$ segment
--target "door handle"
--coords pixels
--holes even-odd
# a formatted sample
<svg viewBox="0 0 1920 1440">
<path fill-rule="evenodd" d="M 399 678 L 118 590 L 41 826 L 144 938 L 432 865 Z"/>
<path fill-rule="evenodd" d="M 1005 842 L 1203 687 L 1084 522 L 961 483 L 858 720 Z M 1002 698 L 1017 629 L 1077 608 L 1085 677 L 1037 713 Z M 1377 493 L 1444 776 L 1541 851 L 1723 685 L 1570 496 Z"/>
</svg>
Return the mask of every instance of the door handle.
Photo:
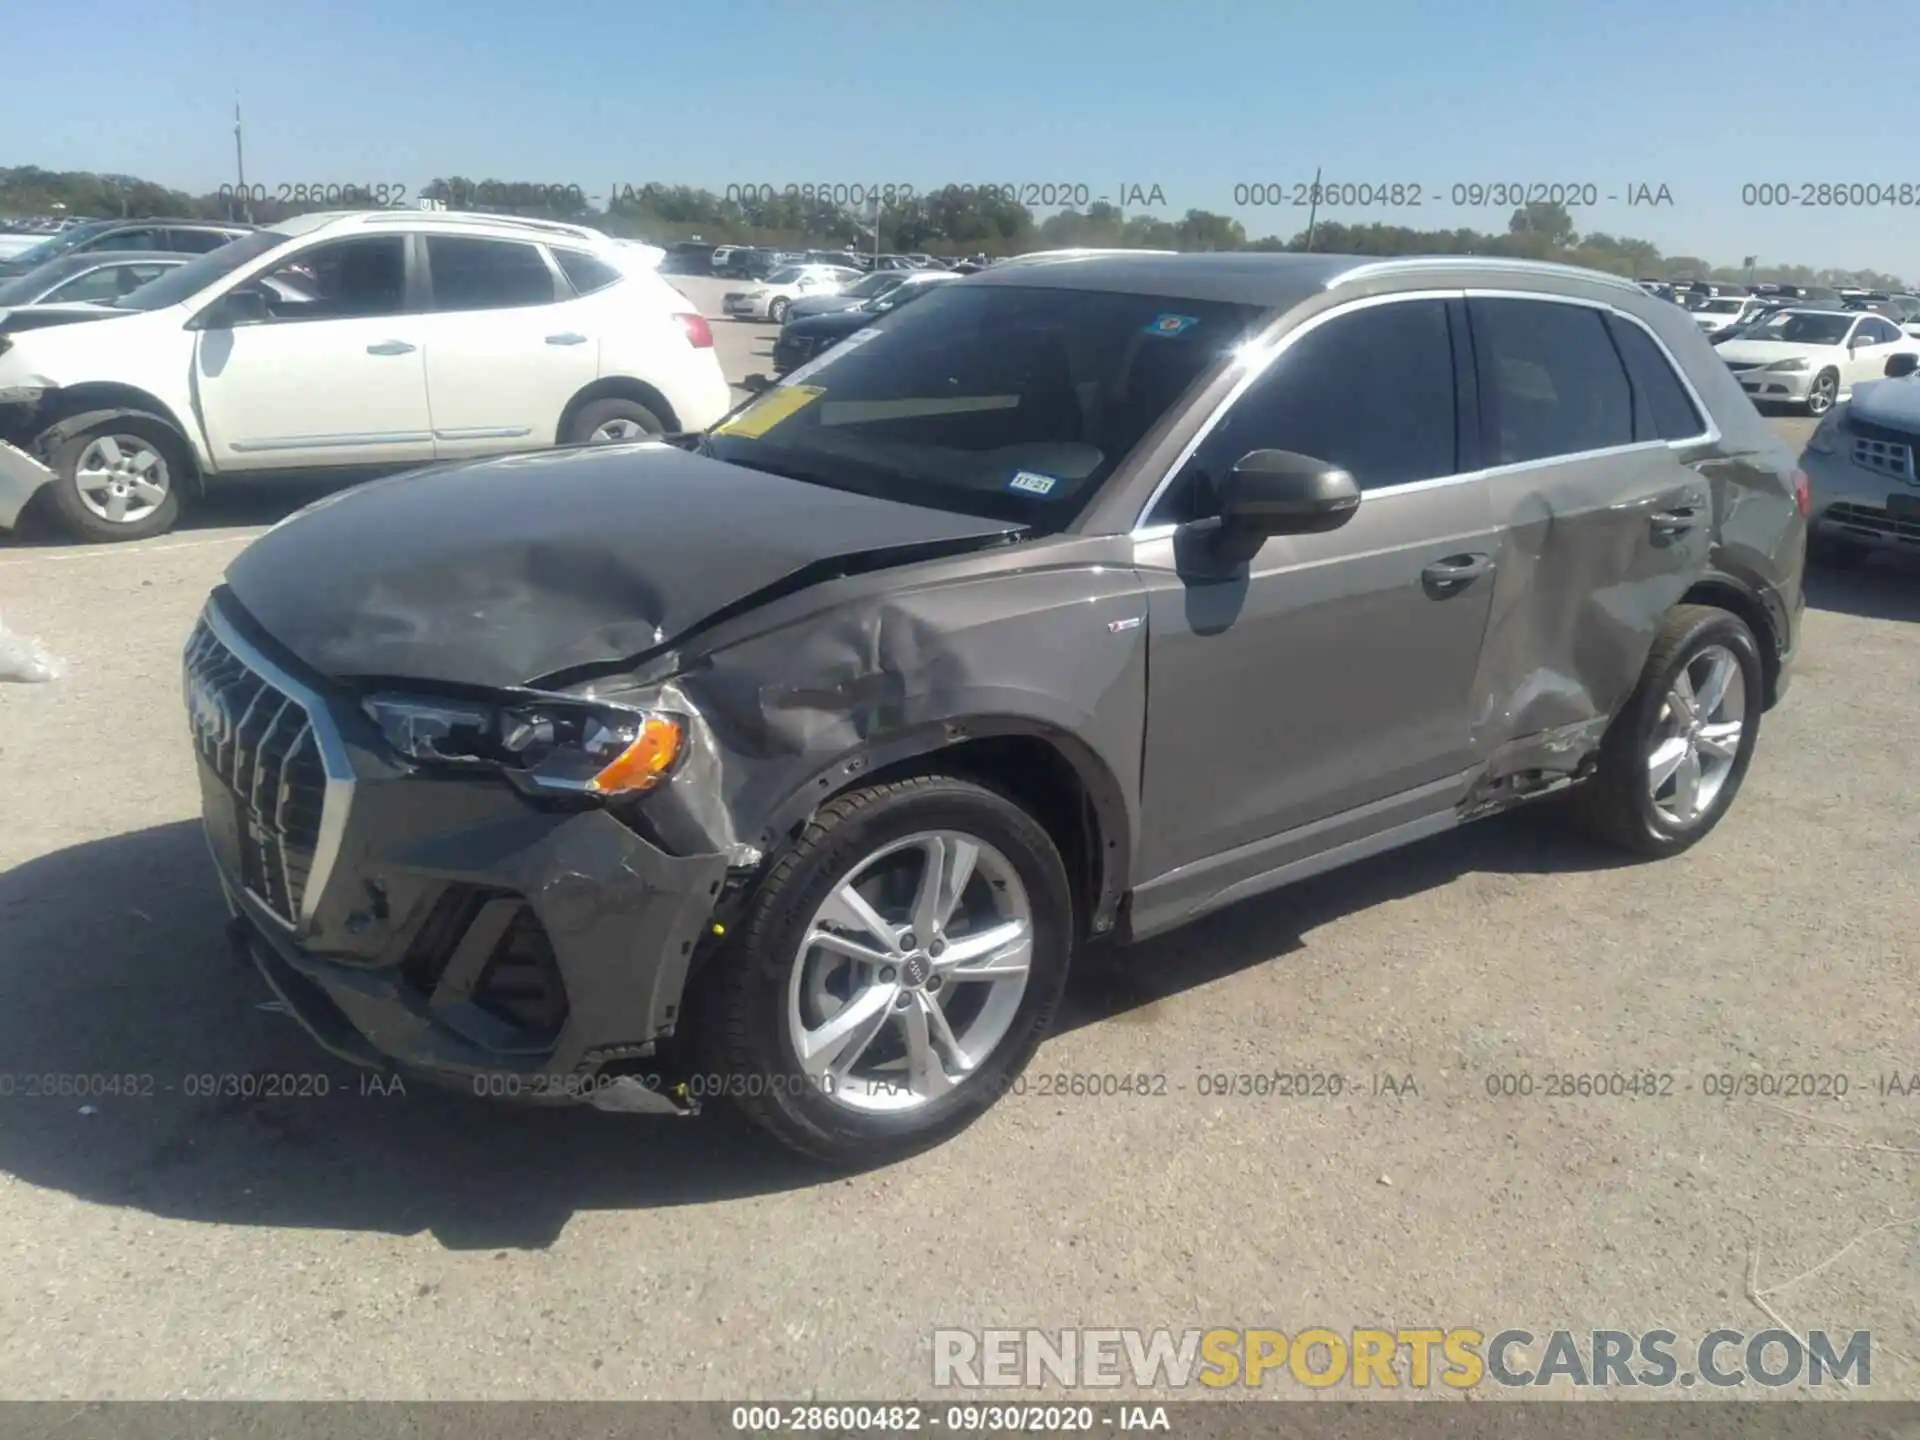
<svg viewBox="0 0 1920 1440">
<path fill-rule="evenodd" d="M 577 333 L 567 332 L 544 337 L 548 345 L 568 346 L 586 343 L 587 337 Z"/>
<path fill-rule="evenodd" d="M 1461 591 L 1494 567 L 1492 557 L 1482 553 L 1469 553 L 1448 557 L 1430 564 L 1422 570 L 1423 585 L 1436 598 L 1446 598 Z"/>
<path fill-rule="evenodd" d="M 389 356 L 413 353 L 417 347 L 402 341 L 391 340 L 366 346 L 367 353 L 374 355 Z"/>
<path fill-rule="evenodd" d="M 1650 517 L 1650 529 L 1656 538 L 1675 538 L 1685 534 L 1693 529 L 1698 517 L 1698 510 L 1693 505 L 1656 510 Z"/>
</svg>

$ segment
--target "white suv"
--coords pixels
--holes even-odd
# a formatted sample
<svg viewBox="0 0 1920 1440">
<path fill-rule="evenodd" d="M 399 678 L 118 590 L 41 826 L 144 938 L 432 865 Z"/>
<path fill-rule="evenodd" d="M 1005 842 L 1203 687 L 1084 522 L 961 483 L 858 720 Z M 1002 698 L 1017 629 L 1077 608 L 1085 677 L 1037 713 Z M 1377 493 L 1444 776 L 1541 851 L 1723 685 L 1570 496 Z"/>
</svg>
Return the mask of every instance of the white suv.
<svg viewBox="0 0 1920 1440">
<path fill-rule="evenodd" d="M 458 213 L 385 211 L 305 215 L 252 234 L 194 260 L 115 302 L 126 316 L 8 336 L 0 326 L 0 442 L 0 506 L 0 527 L 13 525 L 27 496 L 44 485 L 53 513 L 78 537 L 97 540 L 139 539 L 171 528 L 183 504 L 212 483 L 332 469 L 389 469 L 566 444 L 621 440 L 710 426 L 732 406 L 707 321 L 652 267 L 658 253 L 573 225 Z"/>
</svg>

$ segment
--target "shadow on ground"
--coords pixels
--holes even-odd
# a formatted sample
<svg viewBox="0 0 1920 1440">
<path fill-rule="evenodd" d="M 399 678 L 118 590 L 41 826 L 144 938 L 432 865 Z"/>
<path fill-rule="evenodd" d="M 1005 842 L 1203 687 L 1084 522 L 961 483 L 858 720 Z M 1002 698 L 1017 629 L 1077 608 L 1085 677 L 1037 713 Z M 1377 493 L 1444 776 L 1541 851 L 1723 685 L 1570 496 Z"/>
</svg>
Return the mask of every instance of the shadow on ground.
<svg viewBox="0 0 1920 1440">
<path fill-rule="evenodd" d="M 1920 558 L 1895 555 L 1873 555 L 1853 570 L 1810 567 L 1804 579 L 1808 602 L 1814 608 L 1871 619 L 1902 621 L 1920 620 Z"/>
<path fill-rule="evenodd" d="M 180 822 L 73 846 L 0 874 L 0 1099 L 0 1171 L 90 1201 L 203 1222 L 415 1233 L 428 1230 L 450 1248 L 545 1247 L 578 1210 L 691 1204 L 834 1182 L 835 1177 L 723 1117 L 625 1117 L 581 1109 L 514 1109 L 408 1083 L 403 1094 L 370 1092 L 360 1071 L 327 1059 L 289 1017 L 261 1007 L 271 999 L 259 977 L 233 959 L 222 940 L 224 917 L 197 822 Z M 1549 818 L 1522 812 L 1225 911 L 1173 937 L 1098 958 L 1071 987 L 1061 1023 L 1068 1028 L 1136 1015 L 1163 998 L 1262 963 L 1305 964 L 1310 932 L 1348 912 L 1443 884 L 1470 870 L 1537 872 L 1612 864 L 1611 857 L 1563 836 Z M 271 1076 L 301 1077 L 279 1087 L 308 1093 L 260 1099 L 220 1095 L 228 1075 L 255 1091 Z"/>
</svg>

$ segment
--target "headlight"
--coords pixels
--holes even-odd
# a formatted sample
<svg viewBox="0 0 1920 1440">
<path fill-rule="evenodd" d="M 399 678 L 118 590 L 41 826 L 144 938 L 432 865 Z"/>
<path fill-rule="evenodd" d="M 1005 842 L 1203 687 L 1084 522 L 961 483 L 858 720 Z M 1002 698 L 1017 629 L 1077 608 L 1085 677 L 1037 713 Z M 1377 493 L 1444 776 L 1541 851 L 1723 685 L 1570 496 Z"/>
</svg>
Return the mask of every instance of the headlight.
<svg viewBox="0 0 1920 1440">
<path fill-rule="evenodd" d="M 1808 360 L 1803 357 L 1799 357 L 1772 363 L 1762 367 L 1767 372 L 1796 372 L 1806 370 L 1809 366 Z"/>
<path fill-rule="evenodd" d="M 515 698 L 496 705 L 385 693 L 365 699 L 363 708 L 395 750 L 411 759 L 435 767 L 491 770 L 528 789 L 603 797 L 636 794 L 652 789 L 672 768 L 681 751 L 685 728 L 676 717 L 660 712 L 557 697 Z"/>
</svg>

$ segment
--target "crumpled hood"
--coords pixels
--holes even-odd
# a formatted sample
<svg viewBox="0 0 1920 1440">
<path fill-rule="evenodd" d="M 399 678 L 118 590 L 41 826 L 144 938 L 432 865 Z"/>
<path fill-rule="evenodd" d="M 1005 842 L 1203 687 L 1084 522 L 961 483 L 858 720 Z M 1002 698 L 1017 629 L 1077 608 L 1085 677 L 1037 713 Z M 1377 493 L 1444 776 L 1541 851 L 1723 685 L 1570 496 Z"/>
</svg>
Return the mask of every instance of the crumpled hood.
<svg viewBox="0 0 1920 1440">
<path fill-rule="evenodd" d="M 581 448 L 409 472 L 328 497 L 276 526 L 238 556 L 225 573 L 232 596 L 267 633 L 309 666 L 332 677 L 381 677 L 496 687 L 520 686 L 558 670 L 633 656 L 672 642 L 713 613 L 823 563 L 872 551 L 1006 535 L 1023 527 L 828 489 L 654 444 Z"/>
<path fill-rule="evenodd" d="M 1861 421 L 1907 432 L 1920 436 L 1920 384 L 1910 377 L 1863 382 L 1854 386 L 1849 412 L 1851 418 Z"/>
</svg>

